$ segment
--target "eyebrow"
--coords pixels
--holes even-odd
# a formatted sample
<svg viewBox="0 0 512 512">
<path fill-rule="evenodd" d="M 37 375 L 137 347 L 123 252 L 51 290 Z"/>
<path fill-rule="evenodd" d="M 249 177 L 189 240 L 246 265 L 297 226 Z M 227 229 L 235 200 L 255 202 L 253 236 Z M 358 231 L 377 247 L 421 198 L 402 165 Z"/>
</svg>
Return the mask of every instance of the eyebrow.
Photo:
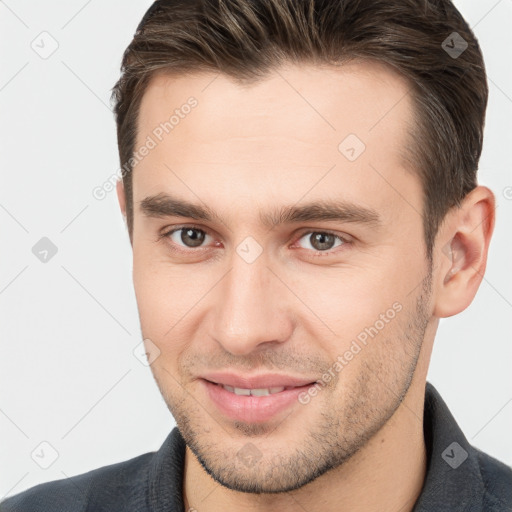
<svg viewBox="0 0 512 512">
<path fill-rule="evenodd" d="M 333 221 L 362 224 L 377 228 L 382 225 L 382 219 L 378 212 L 370 208 L 358 205 L 352 202 L 339 200 L 318 200 L 313 202 L 300 205 L 285 206 L 269 213 L 260 213 L 259 217 L 262 224 L 267 227 L 272 228 L 282 224 L 315 221 Z M 200 205 L 176 198 L 164 193 L 146 197 L 140 203 L 140 210 L 145 216 L 158 218 L 173 217 L 181 217 L 204 221 L 224 223 L 218 215 L 206 205 Z"/>
</svg>

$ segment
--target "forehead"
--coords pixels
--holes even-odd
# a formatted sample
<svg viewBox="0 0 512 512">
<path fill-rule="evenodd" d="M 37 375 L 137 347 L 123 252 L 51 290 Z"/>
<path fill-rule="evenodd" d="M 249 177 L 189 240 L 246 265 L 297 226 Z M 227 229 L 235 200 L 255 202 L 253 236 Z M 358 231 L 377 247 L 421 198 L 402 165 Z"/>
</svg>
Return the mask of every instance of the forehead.
<svg viewBox="0 0 512 512">
<path fill-rule="evenodd" d="M 152 141 L 152 148 L 134 169 L 134 200 L 139 202 L 149 194 L 180 190 L 182 198 L 202 194 L 201 200 L 220 206 L 228 197 L 250 199 L 261 206 L 268 201 L 296 202 L 307 193 L 309 199 L 332 196 L 365 203 L 397 215 L 401 197 L 416 196 L 419 209 L 420 185 L 416 176 L 405 167 L 402 156 L 408 140 L 407 129 L 412 126 L 412 96 L 408 82 L 384 64 L 358 61 L 337 66 L 282 66 L 257 83 L 243 85 L 222 74 L 196 73 L 182 75 L 160 74 L 152 78 L 142 100 L 139 113 L 136 150 Z"/>
<path fill-rule="evenodd" d="M 138 122 L 139 135 L 148 132 L 185 104 L 192 97 L 197 99 L 199 108 L 194 109 L 193 120 L 173 127 L 174 137 L 198 136 L 202 141 L 212 139 L 220 128 L 219 136 L 232 135 L 242 137 L 266 133 L 302 137 L 307 140 L 323 141 L 328 144 L 337 142 L 340 136 L 351 130 L 370 142 L 373 131 L 378 138 L 384 129 L 398 129 L 400 124 L 410 121 L 411 105 L 410 87 L 407 80 L 387 66 L 374 60 L 348 62 L 339 66 L 286 65 L 269 73 L 265 78 L 253 83 L 242 84 L 221 73 L 198 72 L 182 74 L 161 72 L 152 77 L 142 98 Z M 296 123 L 299 116 L 302 122 Z"/>
</svg>

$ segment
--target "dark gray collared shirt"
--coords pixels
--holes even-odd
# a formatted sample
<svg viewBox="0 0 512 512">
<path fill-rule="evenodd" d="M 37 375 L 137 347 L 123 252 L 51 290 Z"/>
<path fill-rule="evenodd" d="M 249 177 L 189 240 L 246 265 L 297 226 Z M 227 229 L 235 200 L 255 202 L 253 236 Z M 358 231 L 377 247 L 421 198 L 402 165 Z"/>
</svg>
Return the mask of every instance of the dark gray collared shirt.
<svg viewBox="0 0 512 512">
<path fill-rule="evenodd" d="M 158 451 L 144 454 L 129 460 L 99 468 L 77 476 L 38 485 L 9 498 L 0 504 L 0 512 L 184 512 L 182 490 L 185 444 L 178 429 L 174 427 Z M 426 383 L 424 430 L 428 464 L 423 488 L 414 508 L 414 512 L 512 512 L 512 469 L 506 465 L 470 445 L 441 397 L 431 384 Z"/>
</svg>

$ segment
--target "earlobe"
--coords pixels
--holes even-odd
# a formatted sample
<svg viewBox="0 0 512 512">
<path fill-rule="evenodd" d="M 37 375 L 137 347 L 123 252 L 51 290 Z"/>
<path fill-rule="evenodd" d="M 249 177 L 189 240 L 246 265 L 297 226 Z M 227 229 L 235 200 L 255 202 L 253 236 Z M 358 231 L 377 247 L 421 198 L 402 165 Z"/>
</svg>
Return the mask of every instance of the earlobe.
<svg viewBox="0 0 512 512">
<path fill-rule="evenodd" d="M 443 243 L 442 248 L 436 252 L 438 261 L 437 268 L 437 279 L 438 283 L 434 311 L 434 315 L 440 318 L 452 316 L 459 313 L 468 307 L 474 298 L 483 278 L 486 266 L 487 256 L 494 225 L 495 215 L 495 196 L 487 187 L 479 186 L 466 196 L 461 207 L 448 214 L 438 238 L 439 243 Z"/>
</svg>

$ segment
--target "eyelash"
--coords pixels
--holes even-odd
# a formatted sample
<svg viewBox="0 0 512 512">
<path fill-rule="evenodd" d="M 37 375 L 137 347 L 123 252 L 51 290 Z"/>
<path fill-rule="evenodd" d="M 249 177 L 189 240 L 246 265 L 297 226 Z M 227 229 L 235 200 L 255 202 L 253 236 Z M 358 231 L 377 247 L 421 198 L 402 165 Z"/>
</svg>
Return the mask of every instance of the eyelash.
<svg viewBox="0 0 512 512">
<path fill-rule="evenodd" d="M 308 234 L 318 233 L 332 235 L 343 243 L 332 250 L 324 251 L 305 249 L 308 252 L 313 252 L 312 257 L 319 257 L 328 256 L 334 253 L 339 252 L 339 248 L 352 243 L 349 239 L 331 231 L 327 230 L 306 230 L 300 233 L 300 234 L 294 243 L 294 245 L 303 237 Z M 191 229 L 199 231 L 211 236 L 208 231 L 201 227 L 193 225 L 180 225 L 182 226 L 175 227 L 162 233 L 158 236 L 158 240 L 169 238 L 175 232 L 186 229 Z M 198 251 L 202 249 L 206 249 L 206 247 L 190 248 L 183 249 L 178 247 L 172 242 L 170 242 L 170 248 L 174 251 L 181 253 Z"/>
</svg>

